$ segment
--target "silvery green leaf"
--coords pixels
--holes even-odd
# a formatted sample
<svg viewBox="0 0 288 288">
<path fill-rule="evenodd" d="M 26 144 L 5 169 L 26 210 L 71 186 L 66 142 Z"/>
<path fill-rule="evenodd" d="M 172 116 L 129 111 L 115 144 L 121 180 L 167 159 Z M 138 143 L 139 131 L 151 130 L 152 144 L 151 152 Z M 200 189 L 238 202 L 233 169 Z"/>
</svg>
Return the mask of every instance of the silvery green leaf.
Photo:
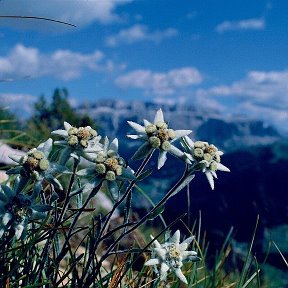
<svg viewBox="0 0 288 288">
<path fill-rule="evenodd" d="M 86 183 L 85 185 L 84 183 L 83 193 L 88 194 L 90 194 L 95 187 L 94 183 Z"/>
<path fill-rule="evenodd" d="M 168 151 L 169 153 L 178 158 L 183 159 L 184 154 L 183 151 L 182 151 L 173 145 L 171 145 L 169 150 Z"/>
<path fill-rule="evenodd" d="M 110 143 L 109 148 L 110 149 L 116 152 L 118 152 L 118 144 L 119 146 L 118 139 L 116 138 Z"/>
<path fill-rule="evenodd" d="M 207 179 L 212 190 L 214 190 L 214 180 L 210 170 L 206 170 L 205 173 Z"/>
<path fill-rule="evenodd" d="M 188 175 L 182 182 L 169 197 L 168 199 L 177 194 L 178 193 L 192 181 L 195 176 L 193 173 L 192 175 Z"/>
<path fill-rule="evenodd" d="M 53 192 L 50 198 L 50 203 L 52 203 L 57 200 L 59 199 L 59 195 L 55 192 Z"/>
<path fill-rule="evenodd" d="M 68 137 L 68 134 L 66 130 L 54 130 L 56 131 L 52 131 L 51 134 L 54 135 L 64 137 Z"/>
<path fill-rule="evenodd" d="M 158 164 L 157 168 L 160 169 L 162 168 L 165 163 L 167 159 L 167 151 L 161 151 L 160 149 L 158 160 Z"/>
<path fill-rule="evenodd" d="M 21 162 L 21 158 L 24 156 L 18 155 L 9 155 L 8 157 L 12 160 L 17 163 L 20 163 Z"/>
<path fill-rule="evenodd" d="M 154 124 L 156 124 L 158 122 L 164 122 L 164 118 L 163 113 L 161 108 L 158 110 L 157 110 L 154 120 Z"/>
<path fill-rule="evenodd" d="M 16 195 L 15 191 L 11 189 L 11 188 L 6 185 L 1 185 L 1 187 L 5 194 L 7 198 L 12 198 Z"/>
<path fill-rule="evenodd" d="M 0 230 L 0 239 L 2 237 L 5 231 L 2 227 Z"/>
<path fill-rule="evenodd" d="M 146 170 L 140 174 L 137 178 L 137 181 L 141 181 L 145 179 L 147 177 L 151 175 L 153 171 L 153 169 L 148 169 Z"/>
<path fill-rule="evenodd" d="M 94 168 L 84 168 L 86 169 L 82 169 L 76 172 L 78 173 L 75 173 L 79 176 L 84 176 L 86 177 L 89 176 L 87 177 L 91 176 L 95 176 L 96 172 Z"/>
<path fill-rule="evenodd" d="M 112 197 L 114 201 L 118 201 L 119 197 L 119 189 L 117 184 L 116 181 L 106 181 L 107 183 L 108 189 L 111 194 Z"/>
<path fill-rule="evenodd" d="M 24 228 L 24 223 L 22 223 L 18 224 L 14 229 L 15 229 L 15 236 L 18 241 L 22 235 Z"/>
<path fill-rule="evenodd" d="M 24 167 L 18 166 L 16 167 L 10 168 L 10 169 L 6 171 L 6 173 L 7 175 L 20 174 L 23 168 Z"/>
<path fill-rule="evenodd" d="M 37 147 L 37 151 L 38 150 L 44 153 L 44 154 L 47 159 L 52 149 L 53 141 L 50 137 L 49 139 L 42 143 Z"/>
<path fill-rule="evenodd" d="M 70 156 L 73 150 L 71 147 L 65 147 L 61 152 L 59 162 L 60 165 L 65 165 L 70 158 Z M 55 140 L 54 144 L 56 142 Z"/>
<path fill-rule="evenodd" d="M 69 173 L 67 172 L 71 173 L 70 172 L 67 168 L 67 167 L 54 162 L 53 162 L 51 163 L 50 164 L 50 168 L 52 173 L 58 172 L 59 173 Z"/>
<path fill-rule="evenodd" d="M 70 128 L 72 128 L 72 125 L 65 121 L 64 122 L 64 127 L 67 132 Z"/>
<path fill-rule="evenodd" d="M 136 178 L 134 174 L 132 169 L 129 167 L 125 167 L 127 168 L 123 168 L 122 173 L 121 177 L 120 175 L 119 178 L 127 180 L 135 180 Z"/>
<path fill-rule="evenodd" d="M 153 149 L 149 143 L 145 142 L 146 143 L 142 144 L 134 154 L 131 159 L 134 160 L 139 160 L 145 157 L 150 153 L 154 150 Z"/>
<path fill-rule="evenodd" d="M 132 121 L 127 121 L 130 126 L 136 131 L 139 133 L 145 133 L 145 127 L 144 127 L 141 125 Z"/>
<path fill-rule="evenodd" d="M 0 201 L 5 202 L 7 201 L 7 199 L 6 195 L 2 192 L 0 192 Z"/>
<path fill-rule="evenodd" d="M 31 208 L 38 212 L 45 212 L 49 211 L 53 209 L 53 206 L 44 204 L 40 204 L 42 205 L 33 205 Z"/>
<path fill-rule="evenodd" d="M 63 190 L 63 188 L 61 184 L 57 178 L 53 177 L 53 175 L 47 174 L 49 175 L 45 175 L 47 176 L 45 177 L 47 181 L 53 185 L 57 188 L 61 190 Z"/>
<path fill-rule="evenodd" d="M 143 139 L 143 136 L 141 135 L 127 135 L 128 138 L 135 140 L 139 139 Z"/>
<path fill-rule="evenodd" d="M 143 120 L 144 124 L 145 128 L 146 127 L 152 124 L 151 122 L 145 119 Z"/>
<path fill-rule="evenodd" d="M 34 186 L 33 189 L 33 193 L 31 197 L 33 200 L 33 198 L 36 199 L 39 195 L 42 189 L 42 187 L 41 182 L 37 181 Z"/>
<path fill-rule="evenodd" d="M 226 172 L 230 172 L 230 169 L 222 164 L 221 163 L 217 163 L 217 170 Z"/>
<path fill-rule="evenodd" d="M 162 214 L 165 208 L 165 206 L 163 205 L 161 205 L 153 211 L 149 213 L 149 215 L 147 219 L 149 220 L 153 220 L 154 219 L 161 214 Z"/>
<path fill-rule="evenodd" d="M 109 144 L 109 140 L 107 136 L 104 138 L 103 150 L 107 153 Z"/>
<path fill-rule="evenodd" d="M 42 219 L 46 218 L 47 214 L 44 212 L 39 212 L 35 210 L 32 209 L 32 216 L 31 214 L 30 220 L 33 220 Z"/>
<path fill-rule="evenodd" d="M 191 130 L 175 130 L 176 138 L 175 138 L 170 142 L 172 142 L 181 137 L 183 137 L 188 135 L 193 131 Z"/>
<path fill-rule="evenodd" d="M 11 213 L 6 212 L 3 216 L 2 218 L 2 222 L 5 227 L 8 223 L 13 217 Z"/>
</svg>

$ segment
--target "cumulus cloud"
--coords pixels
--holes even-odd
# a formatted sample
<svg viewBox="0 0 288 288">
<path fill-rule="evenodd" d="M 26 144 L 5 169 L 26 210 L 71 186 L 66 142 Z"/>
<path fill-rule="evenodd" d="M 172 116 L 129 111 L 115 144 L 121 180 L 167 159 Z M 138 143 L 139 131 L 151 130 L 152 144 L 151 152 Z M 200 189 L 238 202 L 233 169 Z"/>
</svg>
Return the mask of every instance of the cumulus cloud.
<svg viewBox="0 0 288 288">
<path fill-rule="evenodd" d="M 122 88 L 137 88 L 142 90 L 147 93 L 151 93 L 155 95 L 170 95 L 174 94 L 176 90 L 193 85 L 199 84 L 204 80 L 201 74 L 196 68 L 192 67 L 183 67 L 185 68 L 175 69 L 162 73 L 158 72 L 154 72 L 150 70 L 136 70 L 119 77 L 115 81 L 116 85 Z"/>
<path fill-rule="evenodd" d="M 174 37 L 178 34 L 177 30 L 173 28 L 169 28 L 165 30 L 163 30 L 149 31 L 148 27 L 144 25 L 137 24 L 129 28 L 119 31 L 119 33 L 112 35 L 106 38 L 106 44 L 111 47 L 114 47 L 121 44 L 131 44 L 136 42 L 147 41 L 158 43 L 165 39 Z"/>
<path fill-rule="evenodd" d="M 51 0 L 47 1 L 31 0 L 10 0 L 8 1 L 0 1 L 0 7 L 1 15 L 11 15 L 34 16 L 51 18 L 71 23 L 78 26 L 82 26 L 87 25 L 95 21 L 105 24 L 117 21 L 119 21 L 119 17 L 115 12 L 116 8 L 121 5 L 131 2 L 133 0 L 85 0 L 87 1 L 79 0 Z M 39 25 L 35 25 L 34 21 L 25 21 L 26 28 L 38 29 L 44 28 L 38 20 Z M 11 21 L 4 22 L 2 18 L 0 25 L 7 25 L 7 23 L 12 25 Z M 16 25 L 21 22 L 17 21 L 17 20 L 12 22 Z"/>
<path fill-rule="evenodd" d="M 113 64 L 110 60 L 105 60 L 105 56 L 102 52 L 97 50 L 90 54 L 83 54 L 67 50 L 57 50 L 51 54 L 42 54 L 37 48 L 24 46 L 21 44 L 17 44 L 6 57 L 0 57 L 0 80 L 5 81 L 5 79 L 26 78 L 28 77 L 33 78 L 37 78 L 45 76 L 50 76 L 64 80 L 71 80 L 80 77 L 84 70 L 90 70 L 98 72 L 108 71 L 113 69 Z"/>
<path fill-rule="evenodd" d="M 227 31 L 246 30 L 263 30 L 265 27 L 265 20 L 261 18 L 253 18 L 249 19 L 246 19 L 238 21 L 225 21 L 216 26 L 215 30 L 219 33 L 223 33 Z"/>
<path fill-rule="evenodd" d="M 223 102 L 225 102 L 225 98 L 228 97 L 237 101 L 238 105 L 233 109 L 233 113 L 249 115 L 253 115 L 253 117 L 261 119 L 278 127 L 287 126 L 288 118 L 288 70 L 282 71 L 251 71 L 242 79 L 234 82 L 229 85 L 225 85 L 215 86 L 205 90 L 200 88 L 197 92 L 197 96 L 204 99 L 209 98 L 222 97 Z M 227 111 L 231 108 L 227 105 Z"/>
</svg>

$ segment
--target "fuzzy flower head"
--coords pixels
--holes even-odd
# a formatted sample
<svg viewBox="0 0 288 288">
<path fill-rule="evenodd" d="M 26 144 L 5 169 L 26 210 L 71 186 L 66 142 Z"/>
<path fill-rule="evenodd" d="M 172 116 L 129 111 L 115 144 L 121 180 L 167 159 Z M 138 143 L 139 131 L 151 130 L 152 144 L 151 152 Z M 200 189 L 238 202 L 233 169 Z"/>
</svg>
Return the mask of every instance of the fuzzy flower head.
<svg viewBox="0 0 288 288">
<path fill-rule="evenodd" d="M 126 165 L 126 161 L 118 154 L 118 139 L 116 138 L 110 143 L 106 136 L 104 140 L 103 150 L 102 150 L 95 154 L 96 155 L 95 160 L 96 163 L 94 168 L 88 168 L 78 171 L 77 175 L 81 176 L 85 176 L 89 178 L 93 179 L 88 186 L 90 190 L 97 187 L 101 182 L 106 189 L 109 190 L 113 198 L 116 199 L 118 198 L 118 181 L 133 180 L 135 179 L 132 169 Z"/>
<path fill-rule="evenodd" d="M 193 241 L 194 237 L 190 237 L 185 240 L 180 244 L 180 232 L 178 229 L 171 238 L 163 244 L 161 244 L 156 240 L 153 241 L 155 247 L 152 251 L 152 256 L 154 253 L 154 257 L 143 264 L 147 266 L 156 265 L 160 265 L 160 280 L 166 280 L 168 271 L 170 270 L 175 273 L 178 278 L 184 283 L 188 284 L 187 280 L 183 273 L 182 274 L 181 267 L 183 266 L 183 262 L 190 261 L 199 261 L 199 257 L 197 257 L 197 252 L 193 251 L 186 251 L 189 244 Z M 154 240 L 153 236 L 150 237 Z"/>
<path fill-rule="evenodd" d="M 52 207 L 48 205 L 37 204 L 35 200 L 32 196 L 28 196 L 20 193 L 16 193 L 16 191 L 7 186 L 3 185 L 1 186 L 0 197 L 0 239 L 5 232 L 10 230 L 10 229 L 14 230 L 16 239 L 24 238 L 26 233 L 28 222 L 38 219 L 42 219 L 46 216 L 45 212 L 51 209 Z"/>
<path fill-rule="evenodd" d="M 183 159 L 184 153 L 172 144 L 173 142 L 182 137 L 191 133 L 191 130 L 176 130 L 170 129 L 164 119 L 163 113 L 160 108 L 156 113 L 153 123 L 152 123 L 144 119 L 144 126 L 143 126 L 129 120 L 128 123 L 138 134 L 134 135 L 128 135 L 129 138 L 134 139 L 140 139 L 146 141 L 139 148 L 133 156 L 132 159 L 142 159 L 150 153 L 155 149 L 159 149 L 158 168 L 159 169 L 163 166 L 167 158 L 167 153 L 169 153 L 176 157 Z"/>
<path fill-rule="evenodd" d="M 221 171 L 230 172 L 229 168 L 221 164 L 221 157 L 223 154 L 223 152 L 218 150 L 218 148 L 212 144 L 207 143 L 209 142 L 198 141 L 194 142 L 187 136 L 184 137 L 183 145 L 186 149 L 188 153 L 185 153 L 188 159 L 193 162 L 193 166 L 192 166 L 194 170 L 201 170 L 206 176 L 212 190 L 214 189 L 214 178 L 218 178 L 217 177 L 216 171 Z"/>
<path fill-rule="evenodd" d="M 64 122 L 64 126 L 65 130 L 56 130 L 52 132 L 52 135 L 57 135 L 65 138 L 65 140 L 57 141 L 53 142 L 56 144 L 61 145 L 68 147 L 72 151 L 84 152 L 91 153 L 99 151 L 101 149 L 101 145 L 99 142 L 102 136 L 98 136 L 97 132 L 89 126 L 83 127 L 75 127 L 71 126 L 68 122 Z"/>
<path fill-rule="evenodd" d="M 49 161 L 49 155 L 52 150 L 53 142 L 51 138 L 42 143 L 36 148 L 34 148 L 27 152 L 24 156 L 14 155 L 8 156 L 19 165 L 10 169 L 5 173 L 10 174 L 20 174 L 23 178 L 28 178 L 32 175 L 32 179 L 36 179 L 36 181 L 42 182 L 44 179 L 58 188 L 63 189 L 60 183 L 54 175 L 57 172 L 63 172 L 67 169 L 65 167 L 55 163 Z"/>
<path fill-rule="evenodd" d="M 11 169 L 11 171 L 7 174 L 18 174 L 17 172 L 21 173 L 20 174 L 29 176 L 30 175 L 34 175 L 37 179 L 40 175 L 44 175 L 46 171 L 48 171 L 51 167 L 50 168 L 50 163 L 48 159 L 48 157 L 52 149 L 52 139 L 50 138 L 45 142 L 41 143 L 37 148 L 34 148 L 27 152 L 24 156 L 12 155 L 9 157 L 13 160 L 20 165 L 15 169 Z"/>
</svg>

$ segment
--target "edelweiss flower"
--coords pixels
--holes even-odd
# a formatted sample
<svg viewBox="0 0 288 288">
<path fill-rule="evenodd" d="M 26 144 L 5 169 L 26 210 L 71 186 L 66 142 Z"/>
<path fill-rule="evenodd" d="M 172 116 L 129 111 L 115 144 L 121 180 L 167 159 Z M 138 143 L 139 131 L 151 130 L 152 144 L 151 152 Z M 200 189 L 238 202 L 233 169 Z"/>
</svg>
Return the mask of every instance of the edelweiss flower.
<svg viewBox="0 0 288 288">
<path fill-rule="evenodd" d="M 152 123 L 144 119 L 144 127 L 134 122 L 128 120 L 128 124 L 139 133 L 136 135 L 126 135 L 132 139 L 142 139 L 146 142 L 140 146 L 131 159 L 142 159 L 150 153 L 155 149 L 159 149 L 160 151 L 158 161 L 158 169 L 160 169 L 164 164 L 167 158 L 167 152 L 179 158 L 183 159 L 184 153 L 180 150 L 171 144 L 181 137 L 185 136 L 191 133 L 191 130 L 177 130 L 169 129 L 167 124 L 164 120 L 164 118 L 161 108 L 156 113 L 153 123 Z"/>
<path fill-rule="evenodd" d="M 35 177 L 36 181 L 41 182 L 45 179 L 46 180 L 60 189 L 63 189 L 59 181 L 52 175 L 56 172 L 64 172 L 66 169 L 66 167 L 49 161 L 48 159 L 49 155 L 52 150 L 52 146 L 53 142 L 50 137 L 48 140 L 42 143 L 36 148 L 34 148 L 29 151 L 23 156 L 13 155 L 9 156 L 12 160 L 19 164 L 19 165 L 8 170 L 6 174 L 19 174 L 23 177 L 29 178 L 31 175 Z"/>
<path fill-rule="evenodd" d="M 33 196 L 28 196 L 20 193 L 16 193 L 14 189 L 9 188 L 8 186 L 2 185 L 1 187 L 3 192 L 0 192 L 0 237 L 2 237 L 5 232 L 11 229 L 14 229 L 16 239 L 24 238 L 26 233 L 28 222 L 38 219 L 42 219 L 46 217 L 46 211 L 47 211 L 53 208 L 48 205 L 37 204 Z"/>
<path fill-rule="evenodd" d="M 199 141 L 194 142 L 187 136 L 184 137 L 183 145 L 189 153 L 185 153 L 189 160 L 193 162 L 192 169 L 198 170 L 202 170 L 202 171 L 206 176 L 212 190 L 214 189 L 214 178 L 218 178 L 217 177 L 216 171 L 221 171 L 230 172 L 229 168 L 220 163 L 223 152 L 218 150 L 214 145 L 207 142 Z"/>
<path fill-rule="evenodd" d="M 99 151 L 103 148 L 99 142 L 102 136 L 97 136 L 97 132 L 89 126 L 83 127 L 78 127 L 78 128 L 71 126 L 68 122 L 64 122 L 64 126 L 65 130 L 56 130 L 51 132 L 52 135 L 57 135 L 65 138 L 65 140 L 53 142 L 58 145 L 62 145 L 67 147 L 67 154 L 69 157 L 71 153 L 75 153 L 79 156 L 81 156 L 90 160 L 88 153 L 94 153 Z"/>
<path fill-rule="evenodd" d="M 155 246 L 152 251 L 156 258 L 152 258 L 143 264 L 147 266 L 154 265 L 160 265 L 160 280 L 166 280 L 167 276 L 167 272 L 170 270 L 173 271 L 180 280 L 185 283 L 188 284 L 187 280 L 183 273 L 182 274 L 181 268 L 183 265 L 183 261 L 198 261 L 201 259 L 197 256 L 197 252 L 193 251 L 185 251 L 194 238 L 193 236 L 188 238 L 181 243 L 180 242 L 180 232 L 178 229 L 168 241 L 163 244 L 161 244 L 156 240 L 153 242 Z M 153 236 L 150 237 L 154 240 Z"/>
<path fill-rule="evenodd" d="M 101 183 L 108 190 L 109 190 L 113 198 L 116 199 L 118 198 L 118 193 L 119 189 L 118 185 L 117 180 L 123 181 L 128 180 L 134 180 L 135 177 L 131 168 L 126 166 L 126 162 L 123 158 L 119 156 L 118 151 L 118 140 L 116 137 L 109 145 L 109 141 L 106 136 L 104 142 L 103 150 L 97 153 L 95 160 L 96 164 L 94 168 L 88 168 L 80 170 L 77 173 L 78 176 L 82 176 L 91 177 L 92 180 L 87 184 L 83 191 L 84 192 L 91 192 L 95 188 Z"/>
</svg>

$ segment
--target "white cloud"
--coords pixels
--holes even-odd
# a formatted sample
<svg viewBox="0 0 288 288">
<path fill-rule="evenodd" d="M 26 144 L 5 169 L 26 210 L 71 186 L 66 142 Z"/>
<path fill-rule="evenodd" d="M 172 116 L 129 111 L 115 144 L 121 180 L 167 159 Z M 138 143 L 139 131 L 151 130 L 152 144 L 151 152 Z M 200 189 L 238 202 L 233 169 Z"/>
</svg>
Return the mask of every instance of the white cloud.
<svg viewBox="0 0 288 288">
<path fill-rule="evenodd" d="M 216 26 L 215 30 L 219 33 L 222 33 L 227 31 L 244 30 L 263 30 L 265 27 L 265 20 L 261 18 L 253 18 L 249 19 L 246 19 L 238 21 L 225 21 Z"/>
<path fill-rule="evenodd" d="M 0 80 L 5 81 L 6 79 L 31 78 L 37 78 L 45 76 L 50 76 L 64 80 L 71 80 L 80 77 L 84 70 L 90 70 L 98 72 L 113 70 L 114 66 L 110 60 L 105 60 L 104 54 L 100 51 L 97 50 L 91 54 L 83 54 L 67 50 L 57 50 L 51 54 L 42 54 L 37 48 L 31 47 L 26 47 L 21 44 L 17 44 L 6 57 L 0 57 Z"/>
<path fill-rule="evenodd" d="M 106 44 L 111 47 L 114 47 L 120 44 L 131 44 L 136 42 L 147 41 L 151 41 L 156 43 L 160 43 L 161 41 L 165 39 L 174 37 L 178 34 L 177 30 L 173 28 L 169 28 L 165 30 L 158 30 L 150 32 L 147 26 L 137 24 L 129 28 L 119 31 L 119 33 L 112 35 L 106 38 Z"/>
<path fill-rule="evenodd" d="M 234 82 L 229 85 L 225 85 L 215 86 L 208 89 L 198 89 L 197 93 L 197 97 L 204 99 L 209 99 L 217 97 L 221 97 L 224 104 L 225 102 L 225 97 L 230 98 L 227 102 L 231 100 L 238 103 L 231 111 L 231 105 L 227 105 L 226 107 L 227 112 L 233 114 L 239 114 L 251 116 L 255 118 L 261 119 L 282 129 L 286 126 L 288 131 L 288 70 L 283 71 L 250 71 L 245 78 Z"/>
<path fill-rule="evenodd" d="M 164 73 L 156 72 L 149 70 L 136 70 L 129 73 L 120 77 L 116 78 L 115 82 L 119 87 L 124 88 L 137 88 L 142 90 L 146 93 L 151 93 L 155 95 L 170 95 L 175 94 L 176 90 L 201 83 L 204 80 L 201 74 L 195 67 L 185 67 L 183 68 L 175 69 L 168 71 Z"/>
<path fill-rule="evenodd" d="M 120 20 L 119 16 L 115 13 L 115 9 L 119 6 L 130 2 L 133 0 L 60 0 L 62 1 L 56 0 L 43 1 L 35 0 L 10 0 L 6 1 L 0 1 L 0 7 L 1 15 L 12 15 L 31 16 L 46 17 L 71 23 L 80 26 L 87 25 L 95 21 L 105 24 L 109 23 Z M 43 28 L 41 21 L 37 21 L 37 26 L 34 21 L 25 21 L 13 20 L 14 25 L 26 25 L 26 28 L 37 29 Z M 9 24 L 13 26 L 12 21 L 3 21 L 3 18 L 0 24 L 5 25 Z M 47 22 L 43 24 L 47 26 Z"/>
<path fill-rule="evenodd" d="M 282 109 L 288 109 L 288 71 L 284 70 L 285 71 L 271 71 L 267 72 L 263 71 L 250 71 L 245 78 L 234 82 L 230 85 L 226 85 L 216 86 L 211 88 L 207 90 L 199 90 L 198 93 L 205 95 L 232 96 L 236 97 L 242 101 L 248 100 L 258 105 L 267 106 Z"/>
</svg>

